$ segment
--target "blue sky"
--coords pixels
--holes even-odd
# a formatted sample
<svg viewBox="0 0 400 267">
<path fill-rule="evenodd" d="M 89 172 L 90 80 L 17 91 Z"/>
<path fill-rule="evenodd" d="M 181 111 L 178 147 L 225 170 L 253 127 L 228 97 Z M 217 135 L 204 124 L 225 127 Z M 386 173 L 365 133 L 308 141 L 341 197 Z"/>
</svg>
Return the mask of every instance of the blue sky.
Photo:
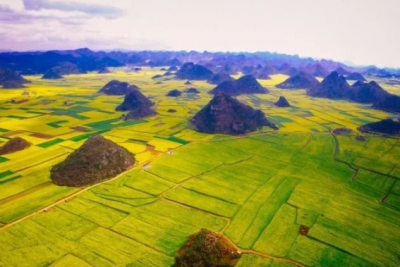
<svg viewBox="0 0 400 267">
<path fill-rule="evenodd" d="M 65 49 L 84 47 L 95 49 L 132 49 L 137 50 L 148 49 L 228 51 L 271 51 L 320 58 L 327 58 L 362 65 L 374 64 L 383 67 L 400 67 L 400 0 L 232 0 L 60 0 L 0 0 L 0 49 L 27 50 Z"/>
</svg>

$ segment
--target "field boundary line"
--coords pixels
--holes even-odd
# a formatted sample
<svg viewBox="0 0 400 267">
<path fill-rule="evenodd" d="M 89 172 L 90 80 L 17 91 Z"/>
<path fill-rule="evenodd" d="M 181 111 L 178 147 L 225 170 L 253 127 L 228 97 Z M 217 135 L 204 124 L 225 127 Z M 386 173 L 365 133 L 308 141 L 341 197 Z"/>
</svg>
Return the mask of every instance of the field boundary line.
<svg viewBox="0 0 400 267">
<path fill-rule="evenodd" d="M 68 154 L 70 154 L 70 152 L 66 152 L 62 154 L 61 154 L 49 159 L 38 163 L 34 165 L 31 165 L 27 167 L 25 167 L 21 169 L 16 170 L 13 172 L 17 173 L 21 171 L 23 171 L 39 165 L 41 165 L 48 162 L 58 158 L 64 156 Z"/>
<path fill-rule="evenodd" d="M 259 256 L 265 258 L 271 259 L 275 261 L 277 261 L 289 263 L 298 267 L 307 267 L 307 266 L 301 263 L 285 258 L 273 256 L 268 254 L 253 250 L 243 249 L 240 248 L 235 245 L 238 251 L 239 250 L 241 253 L 246 254 L 250 254 Z"/>
</svg>

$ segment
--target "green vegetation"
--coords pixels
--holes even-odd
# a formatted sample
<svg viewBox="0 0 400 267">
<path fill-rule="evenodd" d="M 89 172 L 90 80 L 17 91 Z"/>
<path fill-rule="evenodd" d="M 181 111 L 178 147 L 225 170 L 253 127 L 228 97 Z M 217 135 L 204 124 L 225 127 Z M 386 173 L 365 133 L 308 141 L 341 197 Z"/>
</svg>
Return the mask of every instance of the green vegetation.
<svg viewBox="0 0 400 267">
<path fill-rule="evenodd" d="M 49 141 L 36 145 L 43 148 L 47 148 L 52 146 L 63 142 L 64 140 L 59 138 L 55 138 L 57 139 L 54 139 L 50 141 Z"/>
</svg>

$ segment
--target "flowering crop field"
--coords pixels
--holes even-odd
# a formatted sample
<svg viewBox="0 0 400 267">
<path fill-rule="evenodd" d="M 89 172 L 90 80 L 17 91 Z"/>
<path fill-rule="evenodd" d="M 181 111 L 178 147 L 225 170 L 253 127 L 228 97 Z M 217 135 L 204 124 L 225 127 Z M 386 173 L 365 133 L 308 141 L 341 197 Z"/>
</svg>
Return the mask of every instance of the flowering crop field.
<svg viewBox="0 0 400 267">
<path fill-rule="evenodd" d="M 36 76 L 26 77 L 33 82 L 21 90 L 0 90 L 0 146 L 13 137 L 21 137 L 31 143 L 29 149 L 0 156 L 0 266 L 172 266 L 176 252 L 186 241 L 189 236 L 204 228 L 224 234 L 244 253 L 237 266 L 347 266 L 400 266 L 400 145 L 399 138 L 362 134 L 356 130 L 360 125 L 390 117 L 390 113 L 375 110 L 365 105 L 341 101 L 308 97 L 303 90 L 284 90 L 274 87 L 288 76 L 274 75 L 271 80 L 259 80 L 270 90 L 269 94 L 239 96 L 239 100 L 261 110 L 280 128 L 276 132 L 267 127 L 243 136 L 198 133 L 191 127 L 190 118 L 212 99 L 208 93 L 214 86 L 202 81 L 194 81 L 192 85 L 201 92 L 196 95 L 185 93 L 176 98 L 164 96 L 172 89 L 186 90 L 185 82 L 168 75 L 153 81 L 153 75 L 165 73 L 159 69 L 143 67 L 141 72 L 132 72 L 125 68 L 113 69 L 113 73 L 70 75 L 58 81 L 43 80 Z M 134 168 L 108 181 L 84 188 L 59 187 L 51 182 L 50 169 L 79 147 L 90 137 L 100 134 L 133 152 L 137 161 Z M 114 110 L 123 100 L 123 96 L 109 96 L 97 93 L 105 84 L 115 79 L 137 85 L 155 104 L 157 115 L 140 120 L 120 120 L 122 113 Z M 280 96 L 285 96 L 292 105 L 288 109 L 273 106 Z M 353 131 L 348 134 L 333 134 L 332 130 L 345 127 Z M 389 91 L 400 95 L 400 87 L 383 85 Z M 175 109 L 177 113 L 169 113 L 168 109 Z"/>
</svg>

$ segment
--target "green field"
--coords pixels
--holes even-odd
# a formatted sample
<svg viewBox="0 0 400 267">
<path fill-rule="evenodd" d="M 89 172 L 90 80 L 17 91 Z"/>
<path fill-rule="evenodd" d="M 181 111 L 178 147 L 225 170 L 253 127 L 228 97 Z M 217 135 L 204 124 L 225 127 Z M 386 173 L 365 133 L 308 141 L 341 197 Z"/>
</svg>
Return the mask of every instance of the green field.
<svg viewBox="0 0 400 267">
<path fill-rule="evenodd" d="M 214 86 L 197 80 L 191 86 L 202 92 L 196 97 L 185 94 L 178 98 L 164 97 L 172 89 L 185 90 L 184 82 L 164 77 L 162 84 L 156 84 L 151 77 L 164 71 L 146 68 L 136 74 L 120 67 L 109 74 L 70 75 L 59 81 L 43 80 L 36 76 L 26 77 L 33 81 L 25 90 L 2 90 L 0 94 L 0 145 L 13 137 L 21 137 L 33 144 L 29 149 L 0 157 L 0 266 L 173 266 L 175 253 L 191 235 L 205 228 L 224 234 L 240 248 L 243 255 L 237 266 L 268 266 L 275 267 L 298 266 L 342 267 L 375 266 L 389 267 L 400 266 L 400 143 L 398 138 L 361 134 L 356 129 L 362 124 L 394 116 L 361 104 L 307 97 L 304 90 L 281 90 L 274 87 L 287 77 L 275 74 L 271 80 L 259 81 L 272 92 L 265 95 L 239 96 L 240 100 L 261 110 L 280 128 L 277 133 L 267 128 L 245 136 L 212 135 L 195 132 L 187 121 L 212 98 L 207 92 Z M 110 181 L 87 188 L 58 187 L 50 182 L 50 168 L 61 161 L 91 136 L 99 133 L 133 152 L 138 162 L 135 168 Z M 100 95 L 96 92 L 112 78 L 138 85 L 146 96 L 150 96 L 158 114 L 145 120 L 124 122 L 119 119 L 122 114 L 114 111 L 124 97 Z M 281 95 L 285 96 L 293 106 L 285 110 L 272 105 Z M 348 135 L 333 135 L 330 130 L 344 126 L 354 131 Z M 400 94 L 400 87 L 390 86 L 391 93 Z M 20 104 L 11 104 L 10 99 L 29 100 Z M 300 226 L 309 229 L 307 234 L 299 234 Z M 167 113 L 170 108 L 176 109 L 177 113 Z"/>
</svg>

